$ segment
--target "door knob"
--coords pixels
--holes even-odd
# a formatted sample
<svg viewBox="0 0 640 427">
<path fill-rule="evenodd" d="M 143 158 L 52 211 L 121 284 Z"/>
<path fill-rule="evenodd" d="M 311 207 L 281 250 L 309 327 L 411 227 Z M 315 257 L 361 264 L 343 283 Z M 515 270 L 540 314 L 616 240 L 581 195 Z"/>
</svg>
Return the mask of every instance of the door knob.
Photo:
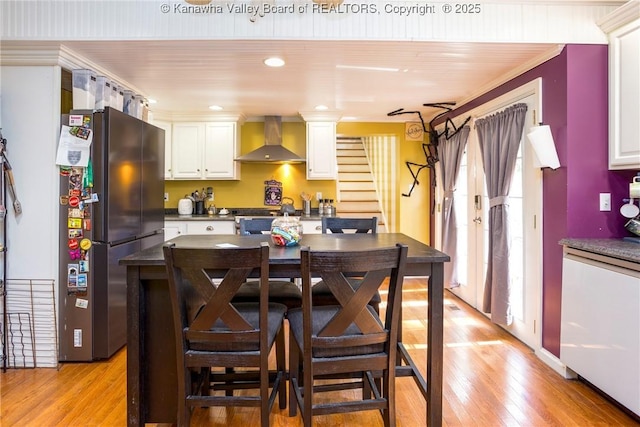
<svg viewBox="0 0 640 427">
<path fill-rule="evenodd" d="M 474 222 L 478 224 L 482 223 L 482 219 L 481 217 L 477 217 L 473 219 L 473 223 Z"/>
</svg>

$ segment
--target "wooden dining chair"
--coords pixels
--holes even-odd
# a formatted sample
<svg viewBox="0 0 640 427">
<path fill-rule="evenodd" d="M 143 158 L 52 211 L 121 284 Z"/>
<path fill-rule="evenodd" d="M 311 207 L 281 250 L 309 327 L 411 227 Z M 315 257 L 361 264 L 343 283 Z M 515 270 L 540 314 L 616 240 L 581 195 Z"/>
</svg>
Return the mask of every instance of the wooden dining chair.
<svg viewBox="0 0 640 427">
<path fill-rule="evenodd" d="M 239 235 L 259 234 L 263 234 L 266 232 L 270 232 L 272 223 L 275 218 L 240 218 L 239 223 Z"/>
<path fill-rule="evenodd" d="M 322 217 L 321 222 L 322 234 L 335 233 L 347 233 L 351 232 L 361 234 L 368 233 L 377 234 L 378 218 L 374 216 L 370 218 L 328 217 Z"/>
<path fill-rule="evenodd" d="M 322 217 L 322 234 L 339 233 L 351 233 L 364 234 L 368 233 L 377 234 L 378 217 L 363 218 Z M 323 281 L 319 281 L 313 286 L 312 293 L 315 305 L 335 305 L 337 301 Z M 381 296 L 378 291 L 372 298 L 369 303 L 378 313 L 381 300 Z M 357 288 L 359 281 L 357 278 L 351 278 L 352 285 Z"/>
<path fill-rule="evenodd" d="M 261 427 L 269 426 L 269 414 L 278 394 L 280 409 L 286 408 L 285 345 L 283 322 L 286 309 L 285 305 L 268 302 L 269 247 L 266 242 L 259 246 L 248 248 L 178 248 L 171 242 L 163 247 L 170 292 L 175 334 L 178 384 L 178 426 L 189 426 L 192 408 L 208 406 L 249 406 L 260 407 Z M 253 303 L 234 303 L 232 298 L 252 271 L 257 271 L 260 278 L 260 299 Z M 270 377 L 268 358 L 275 342 L 276 368 Z M 259 395 L 244 393 L 234 394 L 235 389 L 259 388 Z M 217 286 L 214 277 L 224 277 Z"/>
<path fill-rule="evenodd" d="M 288 309 L 300 307 L 301 305 L 302 294 L 300 289 L 293 280 L 280 280 L 270 279 L 269 286 L 269 297 L 270 301 L 284 304 Z M 251 219 L 245 218 L 240 218 L 239 225 L 239 231 L 241 235 L 262 234 L 270 232 L 272 223 L 275 218 L 255 218 Z M 258 282 L 254 280 L 249 280 L 243 284 L 234 297 L 234 301 L 241 302 L 248 302 L 257 301 L 260 294 L 260 290 Z"/>
<path fill-rule="evenodd" d="M 311 427 L 313 416 L 320 415 L 369 410 L 379 410 L 386 426 L 395 426 L 395 372 L 401 303 L 401 294 L 408 248 L 404 244 L 392 248 L 355 251 L 316 251 L 301 247 L 301 266 L 303 293 L 303 307 L 289 311 L 289 415 L 295 416 L 299 407 L 305 427 Z M 334 306 L 316 306 L 311 295 L 311 278 L 320 275 L 340 304 Z M 368 303 L 373 295 L 387 279 L 389 284 L 389 298 L 383 321 Z M 318 402 L 315 395 L 320 392 L 360 388 L 363 398 L 349 400 L 343 392 L 322 402 Z M 347 278 L 353 272 L 365 274 L 358 289 L 354 289 Z M 376 375 L 382 372 L 382 381 L 377 381 Z"/>
</svg>

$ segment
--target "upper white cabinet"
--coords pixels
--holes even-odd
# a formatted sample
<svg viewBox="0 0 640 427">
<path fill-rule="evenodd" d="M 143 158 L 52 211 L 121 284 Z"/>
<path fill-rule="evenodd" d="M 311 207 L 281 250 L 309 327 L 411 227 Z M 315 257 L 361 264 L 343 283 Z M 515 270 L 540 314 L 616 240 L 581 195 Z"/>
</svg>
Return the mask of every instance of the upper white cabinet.
<svg viewBox="0 0 640 427">
<path fill-rule="evenodd" d="M 205 123 L 195 122 L 187 122 L 181 123 L 175 122 L 173 126 L 172 155 L 172 177 L 175 179 L 202 179 L 203 155 L 205 136 Z"/>
<path fill-rule="evenodd" d="M 240 178 L 239 165 L 234 159 L 239 153 L 239 142 L 236 122 L 173 122 L 173 128 L 172 153 L 171 157 L 172 163 L 172 179 L 227 179 L 234 180 Z"/>
<path fill-rule="evenodd" d="M 314 121 L 306 123 L 307 155 L 307 180 L 335 180 L 337 176 L 336 141 L 336 122 L 331 122 Z"/>
<path fill-rule="evenodd" d="M 640 38 L 640 19 L 637 19 L 637 12 L 625 12 L 632 15 L 636 18 L 630 22 L 618 19 L 618 26 L 614 29 L 608 28 L 609 40 L 609 169 L 640 169 L 640 163 Z M 633 2 L 628 3 L 633 7 Z M 614 25 L 607 23 L 610 27 Z"/>
<path fill-rule="evenodd" d="M 240 164 L 234 160 L 239 154 L 240 141 L 239 143 L 236 123 L 222 122 L 206 123 L 205 135 L 204 156 L 204 166 L 203 177 L 206 179 L 239 179 L 239 172 Z"/>
<path fill-rule="evenodd" d="M 171 179 L 172 177 L 172 123 L 158 120 L 154 120 L 153 125 L 157 126 L 165 131 L 165 162 L 164 175 L 165 179 Z"/>
</svg>

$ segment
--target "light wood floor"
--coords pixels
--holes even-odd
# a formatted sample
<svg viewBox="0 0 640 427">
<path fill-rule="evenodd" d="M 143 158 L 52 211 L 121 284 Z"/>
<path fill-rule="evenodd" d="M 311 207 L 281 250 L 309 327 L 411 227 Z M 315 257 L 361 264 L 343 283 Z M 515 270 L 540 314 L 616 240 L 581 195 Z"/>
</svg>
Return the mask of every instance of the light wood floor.
<svg viewBox="0 0 640 427">
<path fill-rule="evenodd" d="M 443 426 L 635 426 L 639 424 L 582 382 L 565 380 L 537 359 L 531 350 L 450 294 L 445 293 L 445 322 Z M 18 426 L 126 426 L 126 350 L 122 349 L 107 362 L 63 364 L 59 369 L 12 369 L 0 374 L 1 390 L 1 427 Z M 426 292 L 418 281 L 410 279 L 405 282 L 404 301 L 404 340 L 416 361 L 423 366 L 426 355 L 424 345 L 426 318 Z M 397 382 L 398 425 L 402 427 L 425 426 L 425 405 L 411 378 L 399 378 Z M 258 426 L 257 408 L 221 409 L 196 409 L 192 426 Z M 375 427 L 383 425 L 379 415 L 373 411 L 354 414 L 317 417 L 315 426 L 334 426 L 341 425 Z M 271 426 L 301 426 L 300 417 L 288 418 L 287 412 L 274 408 Z"/>
</svg>

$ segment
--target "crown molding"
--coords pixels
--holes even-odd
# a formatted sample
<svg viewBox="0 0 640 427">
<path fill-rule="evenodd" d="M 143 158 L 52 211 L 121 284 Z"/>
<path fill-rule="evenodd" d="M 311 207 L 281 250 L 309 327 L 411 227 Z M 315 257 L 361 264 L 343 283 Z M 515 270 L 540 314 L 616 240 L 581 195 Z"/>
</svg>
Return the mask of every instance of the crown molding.
<svg viewBox="0 0 640 427">
<path fill-rule="evenodd" d="M 92 61 L 75 52 L 62 44 L 39 43 L 35 43 L 12 45 L 9 43 L 3 45 L 0 51 L 0 65 L 5 66 L 57 66 L 70 71 L 74 69 L 89 69 L 93 71 L 98 75 L 104 76 L 115 82 L 120 86 L 146 97 L 146 95 L 140 89 L 115 75 Z"/>
<path fill-rule="evenodd" d="M 513 69 L 496 79 L 483 86 L 466 98 L 456 103 L 457 108 L 458 107 L 462 106 L 486 93 L 519 76 L 541 64 L 557 56 L 561 53 L 565 46 L 564 44 L 560 44 L 554 46 L 549 50 L 527 62 L 518 67 Z"/>
<path fill-rule="evenodd" d="M 20 46 L 4 45 L 0 51 L 0 65 L 5 66 L 53 66 L 60 65 L 60 49 L 58 45 L 36 44 Z"/>
<path fill-rule="evenodd" d="M 598 20 L 597 24 L 603 32 L 608 33 L 635 20 L 639 19 L 640 15 L 640 0 L 631 0 L 607 15 Z"/>
</svg>

